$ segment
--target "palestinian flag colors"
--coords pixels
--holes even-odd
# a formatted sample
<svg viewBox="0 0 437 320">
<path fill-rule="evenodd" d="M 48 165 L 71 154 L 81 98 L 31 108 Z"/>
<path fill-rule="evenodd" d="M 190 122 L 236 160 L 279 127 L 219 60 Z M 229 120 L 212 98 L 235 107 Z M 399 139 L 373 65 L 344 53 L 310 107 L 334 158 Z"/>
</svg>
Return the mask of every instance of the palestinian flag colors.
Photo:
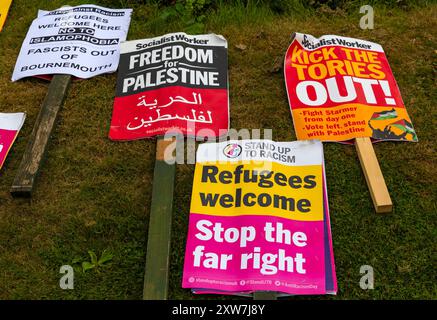
<svg viewBox="0 0 437 320">
<path fill-rule="evenodd" d="M 396 136 L 403 137 L 399 139 L 406 140 L 410 140 L 406 136 L 411 133 L 411 141 L 417 141 L 417 136 L 414 130 L 412 123 L 405 119 L 402 119 L 391 123 L 387 125 L 385 130 L 390 130 L 391 137 L 386 139 L 391 139 Z M 370 118 L 371 122 L 373 120 L 379 121 L 377 120 L 387 120 L 394 119 L 398 118 L 398 112 L 393 108 L 390 110 L 382 111 L 373 113 L 372 117 Z M 395 133 L 390 129 L 397 128 L 401 133 L 399 134 Z M 372 136 L 375 138 L 380 138 L 382 137 L 376 136 Z"/>
<path fill-rule="evenodd" d="M 391 110 L 387 111 L 377 112 L 373 113 L 373 114 L 370 120 L 382 120 L 393 119 L 397 118 L 398 115 L 395 109 L 393 107 Z"/>
<path fill-rule="evenodd" d="M 413 140 L 417 140 L 417 137 L 414 129 L 412 123 L 404 119 L 402 119 L 400 120 L 395 122 L 390 125 L 392 126 L 402 131 L 403 132 L 407 132 L 405 133 L 410 134 L 413 136 Z"/>
</svg>

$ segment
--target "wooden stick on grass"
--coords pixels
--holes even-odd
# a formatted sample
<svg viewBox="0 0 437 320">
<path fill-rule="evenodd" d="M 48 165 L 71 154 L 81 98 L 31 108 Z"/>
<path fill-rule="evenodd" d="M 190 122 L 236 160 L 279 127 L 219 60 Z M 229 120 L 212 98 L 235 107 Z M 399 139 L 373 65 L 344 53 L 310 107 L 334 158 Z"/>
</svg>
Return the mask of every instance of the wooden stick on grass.
<svg viewBox="0 0 437 320">
<path fill-rule="evenodd" d="M 71 75 L 54 75 L 49 86 L 47 94 L 44 100 L 34 126 L 32 133 L 10 191 L 13 197 L 22 196 L 31 197 L 34 187 L 35 181 L 42 165 L 46 153 L 49 140 L 57 119 L 58 113 L 66 97 L 71 79 Z"/>
<path fill-rule="evenodd" d="M 170 252 L 173 197 L 175 171 L 176 163 L 168 164 L 165 160 L 165 150 L 170 144 L 174 142 L 174 139 L 166 140 L 162 137 L 158 137 L 153 183 L 152 200 L 149 224 L 145 274 L 144 284 L 143 299 L 148 300 L 166 300 L 168 293 L 169 263 Z M 174 160 L 175 155 L 169 155 L 173 158 L 168 160 Z"/>
<path fill-rule="evenodd" d="M 376 213 L 386 213 L 392 211 L 393 206 L 386 184 L 370 139 L 371 138 L 355 138 L 355 145 L 366 180 L 372 199 Z"/>
</svg>

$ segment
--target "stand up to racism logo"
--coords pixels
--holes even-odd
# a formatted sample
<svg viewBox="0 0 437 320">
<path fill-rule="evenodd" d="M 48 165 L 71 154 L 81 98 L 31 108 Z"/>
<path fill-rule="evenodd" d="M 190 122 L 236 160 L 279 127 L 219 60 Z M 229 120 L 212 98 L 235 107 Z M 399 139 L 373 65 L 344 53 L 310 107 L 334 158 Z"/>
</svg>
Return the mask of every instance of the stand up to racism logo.
<svg viewBox="0 0 437 320">
<path fill-rule="evenodd" d="M 223 150 L 224 155 L 229 158 L 235 158 L 239 156 L 241 154 L 242 150 L 241 146 L 239 144 L 235 143 L 230 143 L 232 144 L 228 144 Z"/>
</svg>

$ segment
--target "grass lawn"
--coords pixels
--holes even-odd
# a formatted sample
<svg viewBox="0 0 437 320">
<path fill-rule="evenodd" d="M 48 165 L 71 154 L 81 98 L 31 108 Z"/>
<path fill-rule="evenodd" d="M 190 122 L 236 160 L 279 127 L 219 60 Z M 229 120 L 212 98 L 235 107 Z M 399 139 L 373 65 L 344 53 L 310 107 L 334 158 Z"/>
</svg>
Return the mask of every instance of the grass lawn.
<svg viewBox="0 0 437 320">
<path fill-rule="evenodd" d="M 338 296 L 323 299 L 437 299 L 436 264 L 437 161 L 435 151 L 437 50 L 437 4 L 408 9 L 375 7 L 375 30 L 359 29 L 359 9 L 347 11 L 322 9 L 300 14 L 276 15 L 263 7 L 225 6 L 207 17 L 204 30 L 224 35 L 229 42 L 229 57 L 231 128 L 272 128 L 274 141 L 295 140 L 282 71 L 272 72 L 274 65 L 283 60 L 292 32 L 297 31 L 314 35 L 333 34 L 361 38 L 380 43 L 384 47 L 419 139 L 419 143 L 401 143 L 383 142 L 374 146 L 394 204 L 393 214 L 376 215 L 354 147 L 331 143 L 324 144 L 334 250 L 339 289 Z M 97 3 L 119 8 L 124 4 L 134 8 L 128 39 L 139 39 L 182 30 L 179 22 L 163 23 L 156 19 L 158 8 L 154 5 L 131 5 L 129 1 L 108 1 L 14 0 L 4 29 L 0 36 L 0 112 L 27 112 L 27 119 L 0 173 L 0 299 L 140 299 L 142 295 L 148 220 L 151 197 L 155 144 L 153 140 L 126 142 L 112 142 L 107 138 L 115 92 L 116 74 L 100 76 L 72 84 L 50 144 L 48 153 L 32 201 L 12 199 L 9 191 L 49 84 L 41 80 L 27 78 L 14 83 L 10 81 L 15 62 L 29 25 L 36 16 L 38 8 L 52 10 L 64 4 Z M 169 292 L 172 299 L 200 299 L 181 287 L 181 278 L 194 165 L 178 165 L 176 173 L 170 285 Z M 88 249 L 99 255 L 106 249 L 113 253 L 111 266 L 75 273 L 75 290 L 62 290 L 59 286 L 59 266 L 89 260 Z M 375 271 L 375 290 L 360 289 L 360 265 L 372 265 Z M 246 46 L 245 51 L 237 48 L 240 43 Z"/>
</svg>

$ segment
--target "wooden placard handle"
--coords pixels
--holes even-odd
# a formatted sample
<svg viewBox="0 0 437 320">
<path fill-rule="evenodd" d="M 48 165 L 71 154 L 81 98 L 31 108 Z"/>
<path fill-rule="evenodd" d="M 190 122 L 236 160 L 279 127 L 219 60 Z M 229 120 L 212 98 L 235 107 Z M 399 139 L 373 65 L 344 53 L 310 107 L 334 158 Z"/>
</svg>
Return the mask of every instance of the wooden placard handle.
<svg viewBox="0 0 437 320">
<path fill-rule="evenodd" d="M 166 140 L 162 137 L 157 137 L 156 156 L 153 181 L 152 199 L 149 223 L 146 262 L 144 283 L 143 300 L 166 300 L 168 293 L 169 265 L 170 257 L 171 231 L 173 208 L 174 178 L 176 165 L 166 162 L 165 156 L 169 156 L 174 158 L 174 155 L 166 153 L 166 148 L 175 141 L 172 139 Z"/>
<path fill-rule="evenodd" d="M 392 211 L 393 205 L 381 170 L 372 144 L 370 138 L 367 137 L 363 138 L 355 138 L 355 144 L 356 148 L 364 175 L 370 192 L 376 213 L 386 213 Z"/>
<path fill-rule="evenodd" d="M 48 90 L 35 123 L 31 136 L 25 151 L 18 170 L 10 190 L 12 196 L 17 197 L 18 196 L 31 197 L 35 181 L 43 162 L 49 140 L 57 119 L 58 113 L 66 97 L 71 80 L 71 75 L 66 75 L 54 75 L 49 86 Z"/>
</svg>

